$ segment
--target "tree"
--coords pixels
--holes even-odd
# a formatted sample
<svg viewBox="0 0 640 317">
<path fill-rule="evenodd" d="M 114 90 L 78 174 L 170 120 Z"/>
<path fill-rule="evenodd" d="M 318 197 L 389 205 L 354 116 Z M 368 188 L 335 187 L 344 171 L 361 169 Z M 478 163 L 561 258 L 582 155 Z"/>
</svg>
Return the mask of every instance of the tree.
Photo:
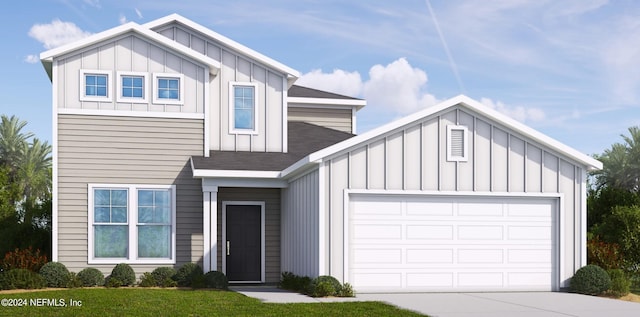
<svg viewBox="0 0 640 317">
<path fill-rule="evenodd" d="M 34 137 L 33 133 L 23 131 L 27 123 L 14 116 L 2 115 L 0 119 L 0 255 L 15 248 L 25 248 L 29 246 L 40 249 L 47 253 L 50 249 L 51 215 L 51 147 L 47 142 L 43 142 Z"/>
<path fill-rule="evenodd" d="M 625 143 L 615 143 L 601 155 L 595 157 L 603 163 L 603 169 L 592 173 L 596 178 L 596 188 L 611 187 L 625 189 L 637 193 L 640 189 L 640 127 L 637 126 L 628 128 L 629 136 L 621 135 Z"/>
</svg>

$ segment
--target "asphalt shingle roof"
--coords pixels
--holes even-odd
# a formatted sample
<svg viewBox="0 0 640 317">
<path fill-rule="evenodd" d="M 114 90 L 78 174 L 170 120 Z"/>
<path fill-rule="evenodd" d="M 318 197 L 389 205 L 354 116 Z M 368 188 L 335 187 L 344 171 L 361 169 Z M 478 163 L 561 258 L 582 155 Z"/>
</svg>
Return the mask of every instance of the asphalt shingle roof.
<svg viewBox="0 0 640 317">
<path fill-rule="evenodd" d="M 195 169 L 216 170 L 246 170 L 269 171 L 282 171 L 288 167 L 309 154 L 317 151 L 355 136 L 352 134 L 304 122 L 288 122 L 288 153 L 272 152 L 221 151 L 210 151 L 210 157 L 198 156 L 193 156 L 192 158 Z"/>
</svg>

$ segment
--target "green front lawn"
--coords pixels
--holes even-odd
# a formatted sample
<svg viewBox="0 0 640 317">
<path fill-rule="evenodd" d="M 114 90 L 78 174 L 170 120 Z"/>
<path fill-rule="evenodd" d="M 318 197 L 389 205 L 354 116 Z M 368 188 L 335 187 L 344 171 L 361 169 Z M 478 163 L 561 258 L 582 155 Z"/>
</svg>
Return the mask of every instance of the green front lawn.
<svg viewBox="0 0 640 317">
<path fill-rule="evenodd" d="M 279 316 L 401 316 L 420 316 L 419 314 L 377 302 L 304 303 L 296 304 L 267 304 L 232 291 L 124 288 L 110 289 L 100 288 L 75 289 L 7 294 L 0 293 L 1 304 L 0 309 L 0 316 Z M 24 307 L 6 307 L 11 304 L 22 304 Z M 67 307 L 54 307 L 64 303 Z"/>
</svg>

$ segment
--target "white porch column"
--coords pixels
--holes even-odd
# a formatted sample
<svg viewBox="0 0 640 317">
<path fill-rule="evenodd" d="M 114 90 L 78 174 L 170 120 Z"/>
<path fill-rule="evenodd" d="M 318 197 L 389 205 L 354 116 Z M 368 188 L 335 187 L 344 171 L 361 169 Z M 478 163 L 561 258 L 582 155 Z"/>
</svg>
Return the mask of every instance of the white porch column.
<svg viewBox="0 0 640 317">
<path fill-rule="evenodd" d="M 206 272 L 217 270 L 217 247 L 218 249 L 217 240 L 217 198 L 218 186 L 205 186 L 203 185 L 203 245 L 203 270 Z"/>
</svg>

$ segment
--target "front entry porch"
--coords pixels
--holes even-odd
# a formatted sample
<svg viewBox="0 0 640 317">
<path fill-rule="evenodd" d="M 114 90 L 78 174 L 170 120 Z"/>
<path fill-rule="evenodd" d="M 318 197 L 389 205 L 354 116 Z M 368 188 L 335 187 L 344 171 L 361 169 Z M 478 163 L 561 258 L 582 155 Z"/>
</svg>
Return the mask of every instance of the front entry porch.
<svg viewBox="0 0 640 317">
<path fill-rule="evenodd" d="M 212 271 L 220 271 L 224 273 L 231 283 L 259 283 L 274 284 L 280 281 L 280 215 L 281 211 L 280 200 L 280 188 L 229 187 L 203 186 L 203 211 L 204 255 L 203 268 L 205 272 Z"/>
</svg>

